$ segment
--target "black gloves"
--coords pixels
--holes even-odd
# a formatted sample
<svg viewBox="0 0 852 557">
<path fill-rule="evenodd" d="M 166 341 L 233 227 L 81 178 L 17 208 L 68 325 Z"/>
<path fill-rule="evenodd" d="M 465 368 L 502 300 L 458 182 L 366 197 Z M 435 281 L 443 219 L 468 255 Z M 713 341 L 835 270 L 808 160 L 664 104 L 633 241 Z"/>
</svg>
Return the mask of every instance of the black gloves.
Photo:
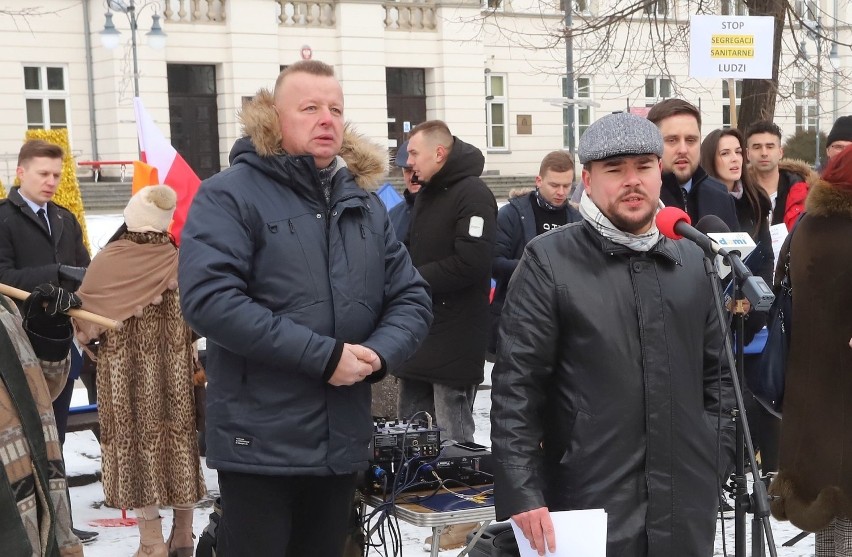
<svg viewBox="0 0 852 557">
<path fill-rule="evenodd" d="M 38 357 L 48 361 L 59 361 L 67 357 L 72 335 L 72 329 L 69 316 L 64 313 L 73 308 L 79 308 L 82 304 L 80 300 L 75 294 L 48 283 L 37 286 L 23 304 L 23 326 Z"/>
<path fill-rule="evenodd" d="M 82 307 L 82 301 L 74 294 L 49 283 L 45 283 L 36 287 L 23 304 L 25 322 L 35 319 L 51 319 L 55 322 L 63 321 L 65 323 L 69 323 L 70 317 L 64 314 L 70 309 Z M 84 268 L 61 266 L 60 268 L 80 269 L 85 272 Z"/>
<path fill-rule="evenodd" d="M 59 279 L 69 285 L 72 290 L 76 290 L 82 282 L 86 272 L 86 268 L 67 265 L 59 265 L 58 272 Z"/>
</svg>

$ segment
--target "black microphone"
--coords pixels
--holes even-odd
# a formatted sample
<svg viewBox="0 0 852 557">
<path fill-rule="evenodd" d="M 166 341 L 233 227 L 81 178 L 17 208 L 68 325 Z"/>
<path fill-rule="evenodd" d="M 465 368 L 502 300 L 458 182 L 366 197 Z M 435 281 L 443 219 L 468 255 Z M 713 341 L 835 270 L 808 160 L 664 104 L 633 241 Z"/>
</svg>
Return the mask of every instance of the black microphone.
<svg viewBox="0 0 852 557">
<path fill-rule="evenodd" d="M 685 238 L 693 242 L 703 249 L 707 255 L 717 254 L 727 259 L 737 276 L 741 278 L 743 283 L 742 287 L 743 293 L 749 301 L 754 309 L 758 311 L 768 311 L 774 299 L 774 295 L 769 287 L 761 277 L 754 277 L 751 272 L 740 259 L 739 254 L 733 251 L 729 252 L 705 234 L 692 226 L 689 216 L 683 211 L 675 207 L 666 207 L 659 211 L 656 217 L 656 223 L 660 232 L 667 237 L 675 240 Z M 730 232 L 729 228 L 717 217 L 713 215 L 707 215 L 698 221 L 704 229 L 717 228 L 724 228 L 724 232 Z"/>
<path fill-rule="evenodd" d="M 729 233 L 732 231 L 722 219 L 715 215 L 709 214 L 711 215 L 706 215 L 699 219 L 695 226 L 696 230 L 704 234 L 713 233 Z"/>
</svg>

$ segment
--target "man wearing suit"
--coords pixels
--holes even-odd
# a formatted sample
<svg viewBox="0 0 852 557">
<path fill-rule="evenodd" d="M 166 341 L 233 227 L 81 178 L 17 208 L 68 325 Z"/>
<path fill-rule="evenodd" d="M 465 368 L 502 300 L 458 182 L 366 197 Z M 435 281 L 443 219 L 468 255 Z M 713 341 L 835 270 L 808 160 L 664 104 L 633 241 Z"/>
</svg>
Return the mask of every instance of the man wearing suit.
<svg viewBox="0 0 852 557">
<path fill-rule="evenodd" d="M 41 140 L 28 140 L 20 149 L 16 171 L 20 186 L 12 188 L 6 200 L 0 201 L 0 282 L 31 292 L 40 284 L 51 283 L 70 292 L 76 291 L 91 259 L 83 242 L 82 229 L 74 214 L 53 202 L 62 174 L 64 153 L 61 147 Z M 82 358 L 74 348 L 72 354 L 72 368 L 65 387 L 53 403 L 60 443 L 64 443 L 68 414 L 74 382 L 82 365 Z M 98 534 L 74 529 L 74 533 L 84 542 L 92 541 Z"/>
<path fill-rule="evenodd" d="M 687 211 L 694 225 L 702 217 L 708 215 L 716 215 L 733 231 L 740 230 L 733 198 L 724 185 L 708 175 L 699 164 L 701 137 L 701 114 L 695 106 L 683 100 L 671 98 L 661 101 L 652 107 L 648 114 L 647 118 L 659 128 L 663 136 L 664 146 L 662 161 L 663 180 L 660 199 L 666 206 L 675 206 Z"/>
</svg>

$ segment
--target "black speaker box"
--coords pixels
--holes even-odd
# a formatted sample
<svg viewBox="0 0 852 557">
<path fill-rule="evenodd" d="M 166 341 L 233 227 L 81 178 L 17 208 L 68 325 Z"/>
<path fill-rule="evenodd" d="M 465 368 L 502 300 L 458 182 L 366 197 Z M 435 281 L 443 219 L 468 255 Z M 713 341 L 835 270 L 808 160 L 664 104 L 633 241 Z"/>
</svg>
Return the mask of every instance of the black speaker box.
<svg viewBox="0 0 852 557">
<path fill-rule="evenodd" d="M 489 525 L 469 554 L 472 557 L 520 557 L 520 553 L 518 547 L 511 524 L 508 521 Z M 468 543 L 473 539 L 474 534 L 470 533 L 467 539 Z"/>
</svg>

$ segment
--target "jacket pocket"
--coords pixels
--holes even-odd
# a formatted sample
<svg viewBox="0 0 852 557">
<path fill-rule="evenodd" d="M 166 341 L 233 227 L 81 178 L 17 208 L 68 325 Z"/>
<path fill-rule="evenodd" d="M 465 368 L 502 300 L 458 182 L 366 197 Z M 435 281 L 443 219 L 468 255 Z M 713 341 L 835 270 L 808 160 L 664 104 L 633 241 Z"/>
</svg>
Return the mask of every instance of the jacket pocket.
<svg viewBox="0 0 852 557">
<path fill-rule="evenodd" d="M 291 311 L 312 305 L 328 298 L 327 286 L 327 248 L 325 244 L 324 217 L 310 212 L 284 218 L 266 221 L 254 254 L 252 296 L 274 312 Z"/>
</svg>

